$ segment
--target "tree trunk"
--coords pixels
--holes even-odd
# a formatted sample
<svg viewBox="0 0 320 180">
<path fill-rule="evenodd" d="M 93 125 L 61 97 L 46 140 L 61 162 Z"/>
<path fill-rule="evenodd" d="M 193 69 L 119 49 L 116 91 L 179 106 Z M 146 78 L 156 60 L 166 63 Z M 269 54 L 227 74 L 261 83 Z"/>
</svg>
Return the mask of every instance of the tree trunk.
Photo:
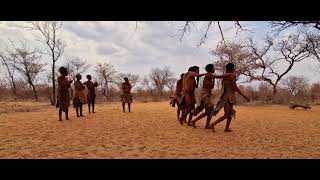
<svg viewBox="0 0 320 180">
<path fill-rule="evenodd" d="M 15 96 L 17 96 L 16 87 L 16 85 L 14 81 L 13 77 L 10 77 L 9 82 L 11 81 L 11 88 L 14 95 Z M 11 79 L 11 80 L 10 81 L 10 79 Z"/>
<path fill-rule="evenodd" d="M 53 105 L 53 107 L 56 103 L 56 93 L 55 89 L 56 91 L 55 78 L 55 63 L 53 58 L 52 74 L 52 89 L 53 87 L 52 92 L 52 100 L 51 105 Z"/>
<path fill-rule="evenodd" d="M 35 101 L 38 101 L 38 97 L 36 91 L 36 90 L 32 82 L 30 82 L 30 84 L 32 87 L 35 99 L 37 100 Z"/>
</svg>

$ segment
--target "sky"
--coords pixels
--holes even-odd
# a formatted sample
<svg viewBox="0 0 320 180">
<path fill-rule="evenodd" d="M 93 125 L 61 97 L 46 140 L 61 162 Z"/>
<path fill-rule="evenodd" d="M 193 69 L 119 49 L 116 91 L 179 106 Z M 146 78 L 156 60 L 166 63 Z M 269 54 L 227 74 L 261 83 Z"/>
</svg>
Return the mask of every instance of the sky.
<svg viewBox="0 0 320 180">
<path fill-rule="evenodd" d="M 135 31 L 136 21 L 100 21 L 96 22 L 90 21 L 67 21 L 63 23 L 63 28 L 59 34 L 60 36 L 67 44 L 64 55 L 58 62 L 58 65 L 63 65 L 66 57 L 79 57 L 94 65 L 98 62 L 108 62 L 112 64 L 118 72 L 138 74 L 141 77 L 148 74 L 152 68 L 159 67 L 169 66 L 177 78 L 191 66 L 198 65 L 203 72 L 206 64 L 214 62 L 217 58 L 209 54 L 210 50 L 216 47 L 221 38 L 219 30 L 216 24 L 211 29 L 205 44 L 199 47 L 197 46 L 205 30 L 206 22 L 195 22 L 196 28 L 191 28 L 191 33 L 186 35 L 182 42 L 179 41 L 178 33 L 184 22 L 155 21 L 148 22 L 138 22 L 138 27 Z M 0 48 L 3 49 L 5 43 L 10 39 L 14 41 L 21 39 L 27 39 L 31 46 L 41 47 L 41 44 L 35 40 L 36 32 L 28 31 L 17 27 L 17 25 L 22 25 L 26 22 L 8 22 L 0 21 Z M 315 82 L 319 82 L 319 74 L 315 75 L 314 68 L 318 62 L 310 60 L 308 63 L 304 62 L 295 64 L 292 71 L 287 75 L 303 75 L 307 77 L 311 83 Z M 271 30 L 267 22 L 257 21 L 250 21 L 248 22 L 240 22 L 243 27 L 252 31 L 250 34 L 258 41 L 261 41 L 266 34 Z M 250 32 L 244 31 L 237 34 L 234 21 L 224 21 L 220 23 L 224 32 L 225 40 L 248 36 Z M 93 68 L 90 68 L 87 73 L 94 73 Z M 50 60 L 49 57 L 43 57 L 49 64 Z"/>
</svg>

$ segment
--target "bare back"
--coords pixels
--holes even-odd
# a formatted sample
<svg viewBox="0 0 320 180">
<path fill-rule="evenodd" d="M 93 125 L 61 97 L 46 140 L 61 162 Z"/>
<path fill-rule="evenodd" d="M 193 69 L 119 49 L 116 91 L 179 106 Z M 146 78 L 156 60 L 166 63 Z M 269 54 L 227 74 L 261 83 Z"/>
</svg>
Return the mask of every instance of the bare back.
<svg viewBox="0 0 320 180">
<path fill-rule="evenodd" d="M 190 93 L 194 93 L 196 86 L 196 82 L 194 72 L 189 72 L 191 71 L 187 72 L 184 78 L 183 83 L 183 88 L 184 92 Z"/>
</svg>

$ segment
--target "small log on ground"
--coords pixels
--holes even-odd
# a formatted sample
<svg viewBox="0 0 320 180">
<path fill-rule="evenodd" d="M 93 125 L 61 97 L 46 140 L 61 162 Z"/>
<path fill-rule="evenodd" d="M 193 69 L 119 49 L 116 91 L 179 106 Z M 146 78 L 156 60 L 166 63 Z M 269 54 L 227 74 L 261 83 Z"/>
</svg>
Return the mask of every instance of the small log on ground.
<svg viewBox="0 0 320 180">
<path fill-rule="evenodd" d="M 300 107 L 306 109 L 311 109 L 311 107 L 307 105 L 295 104 L 290 104 L 289 108 L 294 109 L 298 107 Z"/>
</svg>

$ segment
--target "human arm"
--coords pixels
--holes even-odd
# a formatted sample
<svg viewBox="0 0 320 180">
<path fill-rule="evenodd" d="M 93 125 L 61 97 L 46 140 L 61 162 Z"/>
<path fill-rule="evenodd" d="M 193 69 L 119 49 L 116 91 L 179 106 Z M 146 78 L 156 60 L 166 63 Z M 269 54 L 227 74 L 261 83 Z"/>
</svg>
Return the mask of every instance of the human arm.
<svg viewBox="0 0 320 180">
<path fill-rule="evenodd" d="M 233 84 L 233 86 L 234 88 L 237 93 L 238 93 L 245 99 L 249 102 L 250 100 L 246 95 L 242 93 L 242 92 L 238 87 L 235 81 Z"/>
</svg>

